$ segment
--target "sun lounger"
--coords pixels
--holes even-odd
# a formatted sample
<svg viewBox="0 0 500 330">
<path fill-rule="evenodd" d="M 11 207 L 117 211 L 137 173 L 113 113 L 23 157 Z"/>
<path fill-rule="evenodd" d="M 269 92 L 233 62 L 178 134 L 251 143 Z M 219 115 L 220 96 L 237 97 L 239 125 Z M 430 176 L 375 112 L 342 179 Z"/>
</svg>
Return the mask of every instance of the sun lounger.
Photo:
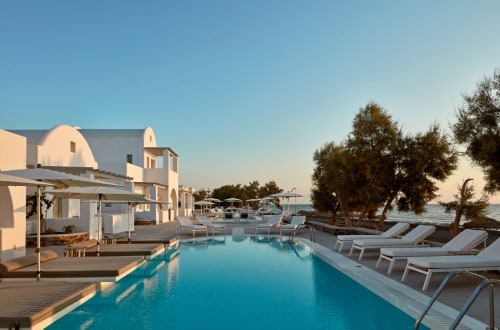
<svg viewBox="0 0 500 330">
<path fill-rule="evenodd" d="M 211 230 L 213 236 L 214 236 L 216 232 L 223 232 L 225 236 L 226 234 L 226 226 L 223 224 L 215 224 L 206 216 L 198 215 L 197 214 L 196 219 L 200 224 L 205 226 L 209 229 Z"/>
<path fill-rule="evenodd" d="M 356 250 L 360 250 L 359 260 L 363 259 L 364 252 L 367 250 L 377 250 L 381 248 L 388 247 L 408 247 L 415 246 L 424 241 L 424 239 L 431 235 L 436 229 L 434 226 L 426 225 L 419 225 L 399 239 L 395 238 L 379 239 L 368 239 L 354 240 L 349 254 L 350 256 Z"/>
<path fill-rule="evenodd" d="M 423 291 L 427 290 L 432 274 L 440 272 L 448 272 L 461 270 L 468 271 L 477 271 L 500 270 L 500 239 L 496 239 L 493 243 L 476 255 L 437 256 L 435 257 L 409 257 L 407 263 L 402 279 L 404 282 L 410 269 L 426 275 L 426 277 L 422 289 Z"/>
<path fill-rule="evenodd" d="M 75 304 L 79 304 L 91 298 L 99 288 L 99 283 L 91 283 L 52 281 L 34 281 L 13 282 L 0 282 L 0 290 L 1 294 L 0 305 L 0 329 L 41 329 L 45 328 L 62 314 L 65 313 L 65 309 L 69 308 Z"/>
<path fill-rule="evenodd" d="M 409 228 L 409 223 L 399 222 L 389 228 L 389 229 L 382 233 L 377 235 L 368 235 L 364 234 L 356 235 L 338 235 L 334 247 L 335 250 L 338 245 L 338 251 L 341 252 L 343 248 L 344 244 L 348 243 L 351 244 L 356 239 L 367 239 L 392 238 L 396 237 L 401 234 Z"/>
<path fill-rule="evenodd" d="M 285 224 L 281 227 L 280 231 L 280 235 L 282 235 L 284 231 L 285 232 L 289 232 L 293 234 L 295 234 L 299 228 L 300 228 L 304 225 L 306 220 L 306 216 L 299 216 L 295 215 L 294 217 L 293 215 L 289 224 Z"/>
<path fill-rule="evenodd" d="M 137 243 L 133 244 L 119 244 L 99 245 L 99 251 L 97 251 L 97 246 L 86 250 L 86 256 L 98 256 L 102 257 L 119 256 L 141 256 L 147 259 L 151 259 L 154 258 L 165 251 L 165 245 L 162 243 Z"/>
<path fill-rule="evenodd" d="M 177 216 L 176 219 L 178 223 L 177 232 L 177 234 L 183 230 L 187 230 L 192 231 L 193 237 L 195 237 L 196 233 L 199 232 L 204 232 L 208 237 L 208 230 L 207 226 L 198 224 L 193 224 L 191 220 L 187 217 L 183 216 Z"/>
<path fill-rule="evenodd" d="M 133 256 L 125 257 L 96 257 L 74 258 L 59 257 L 54 251 L 42 251 L 40 256 L 41 260 L 41 279 L 48 279 L 67 280 L 89 282 L 116 282 L 134 270 L 145 262 L 145 258 Z M 0 262 L 0 278 L 2 281 L 13 280 L 32 280 L 37 278 L 37 254 L 27 255 L 27 256 Z"/>
<path fill-rule="evenodd" d="M 282 214 L 277 214 L 279 215 L 270 215 L 267 220 L 266 223 L 260 224 L 259 223 L 256 227 L 255 235 L 256 233 L 257 235 L 258 231 L 264 230 L 268 231 L 267 232 L 269 236 L 271 228 L 275 228 L 276 227 L 281 223 L 282 219 Z"/>
<path fill-rule="evenodd" d="M 488 235 L 486 231 L 480 230 L 466 229 L 458 235 L 442 246 L 438 247 L 421 247 L 399 248 L 381 248 L 379 259 L 376 265 L 377 268 L 382 260 L 388 260 L 390 263 L 387 273 L 390 274 L 397 260 L 405 260 L 410 257 L 439 256 L 449 255 L 451 253 L 461 252 L 460 253 L 471 251 L 473 248 L 486 241 Z"/>
</svg>

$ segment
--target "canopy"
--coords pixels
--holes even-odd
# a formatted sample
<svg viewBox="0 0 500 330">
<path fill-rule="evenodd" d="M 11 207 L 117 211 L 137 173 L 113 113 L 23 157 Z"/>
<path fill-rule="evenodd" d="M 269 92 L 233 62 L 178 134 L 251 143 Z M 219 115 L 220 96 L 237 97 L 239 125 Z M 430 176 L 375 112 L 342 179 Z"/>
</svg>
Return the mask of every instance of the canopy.
<svg viewBox="0 0 500 330">
<path fill-rule="evenodd" d="M 225 199 L 226 202 L 230 202 L 231 203 L 236 202 L 240 202 L 243 200 L 236 198 L 229 198 Z"/>
<path fill-rule="evenodd" d="M 60 189 L 46 190 L 46 192 L 55 196 L 63 198 L 76 199 L 81 199 L 98 200 L 98 208 L 97 239 L 98 243 L 97 248 L 97 256 L 99 256 L 99 246 L 101 227 L 101 208 L 102 200 L 139 203 L 148 203 L 153 202 L 146 198 L 141 194 L 136 193 L 124 190 L 107 187 L 70 187 L 72 188 Z"/>
<path fill-rule="evenodd" d="M 203 200 L 212 202 L 216 203 L 220 203 L 222 201 L 216 198 L 206 198 Z"/>
<path fill-rule="evenodd" d="M 45 183 L 53 184 L 59 187 L 82 186 L 118 186 L 114 184 L 65 173 L 37 167 L 32 169 L 24 169 L 5 171 L 2 173 L 32 180 L 39 180 Z M 41 241 L 40 237 L 41 209 L 40 202 L 41 186 L 46 184 L 37 185 L 37 249 L 36 247 L 37 255 L 37 280 L 39 280 L 41 272 L 40 257 L 40 249 Z"/>
<path fill-rule="evenodd" d="M 303 196 L 299 194 L 292 191 L 287 191 L 289 192 L 283 192 L 270 195 L 271 197 L 278 198 L 286 198 L 287 200 L 291 197 L 295 197 L 295 213 L 297 209 L 297 204 L 296 199 L 297 197 L 301 197 Z M 289 213 L 289 205 L 287 205 L 287 210 Z"/>
<path fill-rule="evenodd" d="M 212 205 L 215 203 L 206 200 L 203 200 L 195 202 L 192 204 L 196 205 L 205 206 Z"/>
<path fill-rule="evenodd" d="M 53 184 L 47 183 L 42 182 L 28 179 L 12 175 L 9 175 L 4 173 L 0 173 L 0 186 L 53 186 Z"/>
<path fill-rule="evenodd" d="M 297 193 L 293 192 L 280 192 L 282 193 L 278 193 L 270 195 L 271 197 L 280 198 L 300 197 L 304 197 L 303 196 Z"/>
<path fill-rule="evenodd" d="M 34 180 L 39 180 L 43 182 L 47 182 L 55 185 L 62 188 L 76 186 L 80 187 L 99 186 L 118 186 L 118 185 L 111 183 L 96 180 L 87 178 L 80 176 L 73 175 L 58 171 L 55 171 L 43 168 L 35 168 L 31 169 L 25 169 L 5 171 L 2 173 L 6 174 L 16 176 L 27 179 Z"/>
</svg>

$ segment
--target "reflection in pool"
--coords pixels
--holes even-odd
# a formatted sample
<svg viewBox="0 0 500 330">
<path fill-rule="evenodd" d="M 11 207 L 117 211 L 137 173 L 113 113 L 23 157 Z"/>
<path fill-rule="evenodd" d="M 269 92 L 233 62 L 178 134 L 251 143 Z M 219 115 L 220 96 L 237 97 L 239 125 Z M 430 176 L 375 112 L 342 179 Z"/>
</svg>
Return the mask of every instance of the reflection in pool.
<svg viewBox="0 0 500 330">
<path fill-rule="evenodd" d="M 183 328 L 188 329 L 404 329 L 412 329 L 414 320 L 405 314 L 333 268 L 312 253 L 309 248 L 301 244 L 290 244 L 277 238 L 258 236 L 245 237 L 240 241 L 227 238 L 181 244 L 177 250 L 168 252 L 148 263 L 107 290 L 97 293 L 95 297 L 51 325 L 49 329 L 87 328 L 96 329 L 124 328 L 145 329 Z"/>
</svg>

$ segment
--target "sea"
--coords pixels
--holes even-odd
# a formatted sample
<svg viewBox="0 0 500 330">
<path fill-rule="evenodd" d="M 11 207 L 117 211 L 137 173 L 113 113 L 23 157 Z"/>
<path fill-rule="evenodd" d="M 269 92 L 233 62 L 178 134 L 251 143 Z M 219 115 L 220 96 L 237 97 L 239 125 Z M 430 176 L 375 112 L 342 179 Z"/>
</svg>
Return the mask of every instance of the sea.
<svg viewBox="0 0 500 330">
<path fill-rule="evenodd" d="M 387 221 L 407 222 L 421 224 L 444 225 L 448 225 L 453 222 L 455 214 L 453 211 L 450 213 L 446 213 L 441 205 L 437 204 L 426 204 L 426 212 L 419 215 L 417 215 L 411 212 L 399 212 L 395 210 L 391 211 L 388 215 Z M 490 204 L 486 213 L 486 215 L 490 218 L 500 221 L 500 204 Z M 288 206 L 293 213 L 294 210 L 301 211 L 299 210 L 308 211 L 314 211 L 312 204 L 285 204 L 284 207 L 286 211 Z M 465 222 L 464 217 L 461 223 Z"/>
</svg>

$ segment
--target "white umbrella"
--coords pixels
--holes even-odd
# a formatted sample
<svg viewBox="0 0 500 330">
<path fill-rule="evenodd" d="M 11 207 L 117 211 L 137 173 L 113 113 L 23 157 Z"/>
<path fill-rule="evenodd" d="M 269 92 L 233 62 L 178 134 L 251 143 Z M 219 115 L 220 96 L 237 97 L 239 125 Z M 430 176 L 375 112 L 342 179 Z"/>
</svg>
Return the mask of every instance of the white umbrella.
<svg viewBox="0 0 500 330">
<path fill-rule="evenodd" d="M 225 199 L 226 202 L 230 202 L 231 207 L 231 211 L 233 214 L 233 203 L 237 202 L 241 202 L 243 200 L 236 198 L 229 198 Z"/>
<path fill-rule="evenodd" d="M 2 172 L 0 172 L 0 186 L 53 186 L 53 184 L 47 183 L 45 183 L 38 181 L 28 179 L 12 175 L 9 175 Z"/>
<path fill-rule="evenodd" d="M 290 192 L 283 192 L 270 195 L 271 197 L 287 199 L 287 202 L 290 197 L 295 197 L 295 211 L 296 209 L 296 198 L 299 197 L 303 197 L 302 195 L 294 192 Z M 289 206 L 287 206 L 287 210 L 289 211 Z"/>
<path fill-rule="evenodd" d="M 268 211 L 270 210 L 269 203 L 273 200 L 277 198 L 269 196 L 268 196 L 263 198 L 262 198 L 260 202 L 262 204 L 266 204 L 267 208 L 267 212 Z"/>
<path fill-rule="evenodd" d="M 233 207 L 233 203 L 237 202 L 241 202 L 243 200 L 236 198 L 229 198 L 225 199 L 226 202 L 230 202 L 231 206 L 231 208 Z"/>
<path fill-rule="evenodd" d="M 222 201 L 216 198 L 206 198 L 203 200 L 212 202 L 216 203 L 220 203 Z"/>
<path fill-rule="evenodd" d="M 195 205 L 201 206 L 201 211 L 203 215 L 204 212 L 204 208 L 208 207 L 209 206 L 214 204 L 214 203 L 207 200 L 203 200 L 195 202 L 192 204 Z"/>
<path fill-rule="evenodd" d="M 140 198 L 140 200 L 128 201 L 111 201 L 107 200 L 107 203 L 114 204 L 120 204 L 127 203 L 128 205 L 128 235 L 127 235 L 129 244 L 131 241 L 131 206 L 134 207 L 140 204 L 170 204 L 166 202 L 157 201 L 146 198 Z"/>
<path fill-rule="evenodd" d="M 203 201 L 198 201 L 193 203 L 194 205 L 205 206 L 213 205 L 215 203 L 205 200 L 201 200 Z"/>
<path fill-rule="evenodd" d="M 27 179 L 35 180 L 39 180 L 43 182 L 47 182 L 55 185 L 59 187 L 72 187 L 76 186 L 81 187 L 110 186 L 118 186 L 118 185 L 111 183 L 91 179 L 66 173 L 58 171 L 51 170 L 43 168 L 34 168 L 32 169 L 25 169 L 5 171 L 2 173 L 6 174 L 21 177 Z"/>
<path fill-rule="evenodd" d="M 228 198 L 224 200 L 227 202 L 233 203 L 236 202 L 240 202 L 243 200 L 236 198 Z"/>
<path fill-rule="evenodd" d="M 46 192 L 55 196 L 60 197 L 74 199 L 79 199 L 98 200 L 98 205 L 97 242 L 98 240 L 97 249 L 97 256 L 99 256 L 99 248 L 101 225 L 101 208 L 102 200 L 128 202 L 151 202 L 141 194 L 136 193 L 124 190 L 107 187 L 70 187 L 70 188 L 55 190 L 46 190 Z"/>
<path fill-rule="evenodd" d="M 40 230 L 40 214 L 39 210 L 40 202 L 41 187 L 48 186 L 53 186 L 53 184 L 27 179 L 3 173 L 0 173 L 0 186 L 33 186 L 37 187 L 37 230 L 39 235 Z M 40 235 L 37 236 L 37 280 L 41 279 L 40 278 L 40 267 L 41 269 L 40 262 Z"/>
<path fill-rule="evenodd" d="M 62 172 L 37 167 L 32 169 L 24 169 L 5 171 L 2 173 L 32 180 L 38 180 L 44 182 L 37 186 L 37 246 L 35 251 L 37 252 L 37 280 L 39 280 L 41 272 L 40 257 L 40 230 L 41 217 L 40 194 L 40 186 L 44 185 L 43 183 L 48 183 L 53 184 L 59 187 L 80 186 L 117 186 L 114 184 L 95 180 Z"/>
</svg>

